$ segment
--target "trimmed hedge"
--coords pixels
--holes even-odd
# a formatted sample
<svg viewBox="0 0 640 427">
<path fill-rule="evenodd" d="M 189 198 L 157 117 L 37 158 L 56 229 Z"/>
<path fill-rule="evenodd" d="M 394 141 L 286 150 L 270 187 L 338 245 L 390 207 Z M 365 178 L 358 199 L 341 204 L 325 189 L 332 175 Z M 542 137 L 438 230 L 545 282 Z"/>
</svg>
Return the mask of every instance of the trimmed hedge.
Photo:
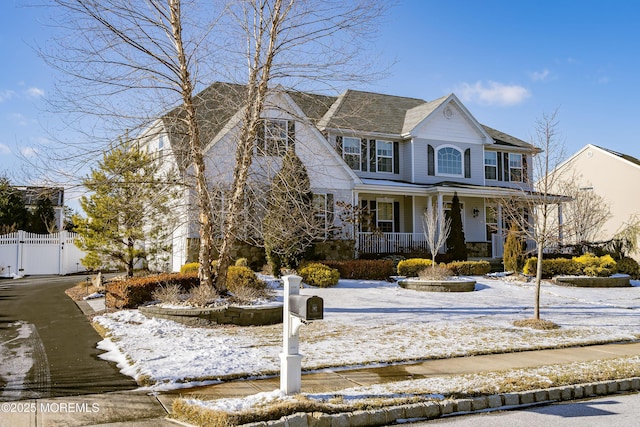
<svg viewBox="0 0 640 427">
<path fill-rule="evenodd" d="M 118 280 L 107 283 L 106 290 L 106 303 L 107 307 L 120 309 L 125 308 L 135 308 L 142 304 L 153 300 L 152 293 L 159 287 L 174 284 L 179 285 L 183 290 L 188 290 L 199 285 L 199 280 L 196 273 L 167 273 L 152 276 L 128 278 L 123 280 Z"/>
<path fill-rule="evenodd" d="M 198 272 L 199 266 L 200 264 L 197 262 L 191 262 L 193 263 L 188 263 L 181 266 L 180 271 L 180 273 L 184 273 L 182 274 L 189 273 Z"/>
<path fill-rule="evenodd" d="M 298 270 L 298 274 L 302 277 L 302 281 L 307 284 L 312 286 L 323 287 L 323 288 L 328 287 L 335 286 L 338 282 L 340 278 L 340 274 L 338 270 L 321 263 L 309 263 Z"/>
<path fill-rule="evenodd" d="M 432 260 L 428 259 L 420 258 L 413 258 L 401 261 L 397 264 L 397 273 L 399 276 L 412 277 L 417 277 L 420 271 L 432 266 Z"/>
<path fill-rule="evenodd" d="M 446 267 L 451 270 L 454 275 L 461 276 L 481 276 L 487 274 L 491 271 L 491 264 L 487 261 L 482 260 L 480 261 L 455 261 L 447 264 Z"/>
<path fill-rule="evenodd" d="M 342 261 L 332 260 L 326 260 L 318 262 L 339 271 L 340 278 L 347 279 L 376 280 L 386 280 L 395 274 L 395 264 L 393 260 L 369 260 L 360 259 L 356 260 L 346 260 Z"/>
<path fill-rule="evenodd" d="M 616 262 L 616 265 L 618 273 L 627 274 L 634 280 L 640 278 L 640 266 L 636 260 L 628 257 L 624 257 Z"/>
<path fill-rule="evenodd" d="M 606 255 L 601 257 L 597 257 L 591 254 L 586 254 L 579 257 L 574 257 L 570 259 L 563 258 L 543 259 L 542 264 L 542 278 L 548 279 L 558 275 L 584 275 L 594 277 L 607 277 L 617 272 L 616 263 L 610 255 Z M 537 263 L 537 258 L 533 257 L 526 260 L 523 272 L 528 275 L 536 275 Z"/>
</svg>

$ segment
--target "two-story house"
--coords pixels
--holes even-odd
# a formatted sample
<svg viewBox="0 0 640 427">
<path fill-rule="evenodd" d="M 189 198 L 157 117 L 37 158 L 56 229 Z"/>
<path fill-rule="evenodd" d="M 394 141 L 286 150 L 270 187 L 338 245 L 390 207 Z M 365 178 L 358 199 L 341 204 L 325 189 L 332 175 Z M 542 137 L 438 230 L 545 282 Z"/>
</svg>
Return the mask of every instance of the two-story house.
<svg viewBox="0 0 640 427">
<path fill-rule="evenodd" d="M 271 90 L 263 113 L 264 127 L 257 138 L 252 173 L 256 184 L 265 183 L 278 171 L 284 151 L 292 145 L 307 169 L 319 214 L 325 218 L 328 238 L 352 238 L 355 242 L 355 256 L 365 253 L 405 253 L 425 249 L 422 215 L 430 205 L 445 216 L 455 192 L 460 199 L 465 237 L 472 256 L 501 257 L 504 237 L 500 201 L 510 197 L 525 197 L 532 190 L 531 157 L 538 152 L 532 145 L 479 123 L 454 94 L 428 102 L 419 99 L 349 90 L 336 97 L 289 91 L 279 87 Z M 197 96 L 199 118 L 202 129 L 202 141 L 207 160 L 206 169 L 215 194 L 231 182 L 235 157 L 236 140 L 241 123 L 244 86 L 215 82 Z M 180 131 L 180 108 L 164 116 L 150 127 L 140 139 L 149 152 L 155 152 L 158 159 L 188 175 L 189 165 L 185 163 L 185 137 Z M 193 218 L 184 208 L 184 219 L 174 232 L 173 251 L 173 270 L 187 261 L 188 242 L 198 236 Z M 341 221 L 340 208 L 347 205 L 367 211 L 369 221 L 353 228 Z M 186 207 L 193 204 L 192 197 L 185 191 Z"/>
</svg>

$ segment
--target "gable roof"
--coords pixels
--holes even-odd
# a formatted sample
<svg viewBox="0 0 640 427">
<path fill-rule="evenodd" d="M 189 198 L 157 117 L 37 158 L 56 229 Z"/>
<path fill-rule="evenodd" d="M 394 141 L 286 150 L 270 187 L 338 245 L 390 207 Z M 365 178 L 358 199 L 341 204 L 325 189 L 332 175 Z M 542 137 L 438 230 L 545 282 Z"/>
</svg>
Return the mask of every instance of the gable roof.
<svg viewBox="0 0 640 427">
<path fill-rule="evenodd" d="M 456 96 L 450 94 L 429 102 L 421 99 L 354 90 L 347 90 L 337 97 L 283 89 L 279 87 L 273 90 L 282 90 L 298 105 L 306 117 L 321 131 L 332 129 L 380 134 L 401 138 L 448 100 Z M 200 131 L 201 144 L 205 146 L 219 134 L 227 123 L 244 107 L 247 89 L 245 85 L 220 82 L 215 82 L 194 96 Z M 186 114 L 183 107 L 179 106 L 162 116 L 161 120 L 169 136 L 179 166 L 182 170 L 187 166 L 188 136 L 185 119 Z M 481 129 L 493 139 L 496 144 L 519 148 L 535 149 L 532 145 L 512 136 L 481 124 Z"/>
<path fill-rule="evenodd" d="M 592 146 L 600 149 L 620 158 L 632 163 L 637 166 L 640 166 L 640 159 L 635 158 L 635 157 L 612 150 L 602 147 L 596 145 L 592 145 Z"/>
<path fill-rule="evenodd" d="M 505 133 L 497 130 L 485 125 L 481 125 L 484 129 L 494 140 L 496 144 L 509 146 L 529 149 L 533 149 L 534 151 L 539 152 L 540 150 L 535 147 L 531 144 L 512 136 Z"/>
<path fill-rule="evenodd" d="M 322 129 L 337 129 L 401 135 L 407 111 L 426 103 L 420 99 L 395 96 L 376 93 L 351 90 L 347 90 L 340 95 L 332 107 L 318 125 Z"/>
</svg>

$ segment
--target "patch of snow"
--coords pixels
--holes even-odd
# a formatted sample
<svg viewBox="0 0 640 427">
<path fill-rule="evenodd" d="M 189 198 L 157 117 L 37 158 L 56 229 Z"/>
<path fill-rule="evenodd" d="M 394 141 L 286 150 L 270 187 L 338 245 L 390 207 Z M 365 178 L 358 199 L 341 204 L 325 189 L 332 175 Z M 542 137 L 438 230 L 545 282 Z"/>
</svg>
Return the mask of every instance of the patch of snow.
<svg viewBox="0 0 640 427">
<path fill-rule="evenodd" d="M 508 351 L 640 338 L 640 282 L 634 281 L 634 288 L 578 288 L 557 286 L 547 282 L 542 283 L 541 308 L 542 317 L 560 325 L 561 330 L 543 331 L 513 327 L 513 320 L 532 318 L 535 288 L 532 283 L 476 276 L 476 291 L 463 293 L 440 293 L 406 290 L 391 282 L 368 280 L 340 280 L 337 286 L 330 288 L 303 287 L 300 294 L 320 296 L 324 301 L 324 318 L 300 329 L 300 352 L 304 355 L 303 370 L 314 370 L 333 367 L 357 366 L 499 351 Z M 107 352 L 103 357 L 118 361 L 128 375 L 155 383 L 152 389 L 182 388 L 191 381 L 215 381 L 232 377 L 257 377 L 278 374 L 280 366 L 279 354 L 282 350 L 282 325 L 255 327 L 188 327 L 168 320 L 147 318 L 135 310 L 124 310 L 95 317 L 96 321 L 109 330 L 109 338 L 100 344 Z M 282 289 L 275 287 L 276 303 L 282 303 Z"/>
<path fill-rule="evenodd" d="M 88 300 L 92 299 L 103 298 L 105 295 L 101 293 L 97 292 L 92 294 L 91 294 L 87 296 L 83 297 L 83 300 Z"/>
<path fill-rule="evenodd" d="M 206 401 L 198 399 L 183 399 L 188 404 L 195 405 L 212 410 L 216 410 L 228 412 L 239 412 L 257 408 L 272 404 L 278 401 L 284 402 L 293 400 L 295 397 L 288 396 L 283 392 L 279 390 L 273 390 L 275 391 L 257 393 L 257 394 L 241 398 L 227 398 L 210 401 Z"/>
</svg>

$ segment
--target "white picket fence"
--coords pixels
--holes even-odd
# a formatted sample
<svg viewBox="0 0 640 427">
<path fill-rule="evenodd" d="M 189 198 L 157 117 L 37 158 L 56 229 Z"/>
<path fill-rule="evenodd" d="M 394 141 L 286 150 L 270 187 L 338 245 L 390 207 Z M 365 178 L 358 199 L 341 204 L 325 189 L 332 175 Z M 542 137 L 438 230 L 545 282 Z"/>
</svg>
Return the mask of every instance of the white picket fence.
<svg viewBox="0 0 640 427">
<path fill-rule="evenodd" d="M 0 277 L 9 277 L 29 275 L 65 275 L 85 271 L 79 260 L 86 255 L 73 243 L 79 236 L 75 233 L 64 231 L 52 234 L 38 234 L 21 231 L 8 234 L 0 235 Z"/>
</svg>

